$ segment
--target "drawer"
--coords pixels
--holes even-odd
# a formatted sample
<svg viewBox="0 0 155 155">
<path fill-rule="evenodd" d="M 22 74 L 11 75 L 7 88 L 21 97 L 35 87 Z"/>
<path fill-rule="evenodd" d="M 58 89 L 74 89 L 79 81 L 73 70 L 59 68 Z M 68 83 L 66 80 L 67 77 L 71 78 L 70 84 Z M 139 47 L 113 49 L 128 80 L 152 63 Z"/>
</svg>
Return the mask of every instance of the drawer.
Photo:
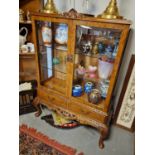
<svg viewBox="0 0 155 155">
<path fill-rule="evenodd" d="M 48 102 L 47 104 L 50 106 L 55 105 L 59 107 L 67 108 L 67 99 L 61 96 L 57 96 L 59 95 L 43 90 L 39 89 L 37 91 L 37 95 L 41 98 Z"/>
<path fill-rule="evenodd" d="M 96 109 L 95 109 L 91 107 L 86 106 L 88 105 L 84 105 L 80 103 L 76 102 L 70 102 L 68 105 L 69 110 L 76 113 L 77 114 L 84 115 L 82 116 L 87 117 L 94 120 L 98 121 L 102 123 L 106 121 L 107 117 L 107 113 L 105 113 Z"/>
</svg>

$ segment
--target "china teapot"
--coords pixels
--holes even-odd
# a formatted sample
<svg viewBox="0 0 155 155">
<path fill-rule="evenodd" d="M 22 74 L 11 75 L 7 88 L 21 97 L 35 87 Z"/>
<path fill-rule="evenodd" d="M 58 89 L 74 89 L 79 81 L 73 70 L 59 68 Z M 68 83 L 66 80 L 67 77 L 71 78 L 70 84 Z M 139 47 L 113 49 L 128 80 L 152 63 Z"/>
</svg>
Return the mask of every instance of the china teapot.
<svg viewBox="0 0 155 155">
<path fill-rule="evenodd" d="M 28 29 L 25 27 L 21 27 L 21 29 L 19 31 L 19 47 L 20 47 L 25 44 L 28 32 Z M 25 35 L 21 35 L 21 33 L 24 29 L 25 31 Z"/>
</svg>

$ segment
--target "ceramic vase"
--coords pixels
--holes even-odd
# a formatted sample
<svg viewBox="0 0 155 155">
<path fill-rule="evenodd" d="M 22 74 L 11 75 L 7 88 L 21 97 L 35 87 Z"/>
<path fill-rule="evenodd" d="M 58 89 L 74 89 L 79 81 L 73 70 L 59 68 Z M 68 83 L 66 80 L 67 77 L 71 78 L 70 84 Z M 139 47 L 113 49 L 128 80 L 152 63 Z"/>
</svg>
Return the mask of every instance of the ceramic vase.
<svg viewBox="0 0 155 155">
<path fill-rule="evenodd" d="M 91 92 L 91 91 L 93 88 L 93 83 L 91 82 L 86 82 L 85 86 L 84 87 L 84 91 L 87 93 Z"/>
<path fill-rule="evenodd" d="M 100 103 L 99 102 L 101 99 L 101 94 L 99 90 L 97 89 L 91 89 L 93 90 L 89 93 L 88 94 L 88 101 L 94 104 Z"/>
<path fill-rule="evenodd" d="M 107 62 L 108 61 L 103 61 L 99 59 L 98 62 L 98 74 L 101 79 L 108 79 L 110 76 L 112 72 L 113 67 L 113 63 Z"/>
<path fill-rule="evenodd" d="M 73 96 L 78 97 L 82 95 L 82 86 L 78 85 L 75 85 L 72 90 L 72 94 Z"/>
</svg>

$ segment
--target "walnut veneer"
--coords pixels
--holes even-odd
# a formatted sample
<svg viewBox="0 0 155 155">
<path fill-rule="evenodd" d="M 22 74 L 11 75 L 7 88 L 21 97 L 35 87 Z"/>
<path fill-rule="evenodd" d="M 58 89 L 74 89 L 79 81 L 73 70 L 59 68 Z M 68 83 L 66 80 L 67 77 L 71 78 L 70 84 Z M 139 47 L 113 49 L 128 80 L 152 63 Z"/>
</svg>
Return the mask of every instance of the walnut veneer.
<svg viewBox="0 0 155 155">
<path fill-rule="evenodd" d="M 42 113 L 39 105 L 42 104 L 46 105 L 50 109 L 55 110 L 55 111 L 69 119 L 77 120 L 82 124 L 90 125 L 96 128 L 100 131 L 101 135 L 99 141 L 99 147 L 101 148 L 105 147 L 103 142 L 106 138 L 108 134 L 109 128 L 109 123 L 112 115 L 111 106 L 110 101 L 111 103 L 112 94 L 116 80 L 117 75 L 123 53 L 125 46 L 130 27 L 130 21 L 124 20 L 111 20 L 95 18 L 91 17 L 71 18 L 60 15 L 55 15 L 42 13 L 38 13 L 32 12 L 31 14 L 32 20 L 32 24 L 34 35 L 35 49 L 38 49 L 37 38 L 36 31 L 37 33 L 36 25 L 36 21 L 45 21 L 65 23 L 68 24 L 69 29 L 68 32 L 68 49 L 67 54 L 69 58 L 67 62 L 67 67 L 66 80 L 62 82 L 60 81 L 54 81 L 55 79 L 50 80 L 44 85 L 41 84 L 40 75 L 38 52 L 36 52 L 36 57 L 37 77 L 38 83 L 37 96 L 33 103 L 39 111 L 35 115 L 38 116 Z M 76 36 L 76 25 L 83 25 L 95 27 L 106 28 L 117 29 L 121 30 L 121 35 L 119 43 L 117 55 L 115 59 L 114 65 L 110 81 L 108 93 L 106 98 L 101 104 L 95 105 L 88 102 L 85 96 L 77 98 L 72 96 L 72 85 L 73 81 L 74 59 L 75 55 L 74 50 L 75 52 Z"/>
</svg>

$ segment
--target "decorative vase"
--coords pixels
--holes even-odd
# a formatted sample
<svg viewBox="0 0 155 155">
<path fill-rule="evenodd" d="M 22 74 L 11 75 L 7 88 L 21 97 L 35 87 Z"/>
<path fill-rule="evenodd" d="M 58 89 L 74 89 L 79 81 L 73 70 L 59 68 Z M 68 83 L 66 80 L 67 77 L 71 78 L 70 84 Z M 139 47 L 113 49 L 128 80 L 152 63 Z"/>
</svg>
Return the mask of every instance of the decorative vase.
<svg viewBox="0 0 155 155">
<path fill-rule="evenodd" d="M 109 80 L 100 80 L 98 84 L 98 87 L 101 93 L 101 96 L 104 98 L 106 98 L 108 92 L 109 84 Z"/>
<path fill-rule="evenodd" d="M 100 78 L 103 79 L 108 79 L 110 76 L 112 72 L 113 67 L 113 63 L 107 62 L 108 61 L 103 61 L 99 59 L 98 62 L 98 73 Z"/>
<path fill-rule="evenodd" d="M 91 82 L 87 82 L 84 87 L 84 91 L 87 93 L 91 92 L 91 91 L 93 88 L 94 84 Z"/>
<path fill-rule="evenodd" d="M 101 99 L 101 94 L 99 90 L 97 89 L 91 89 L 93 90 L 89 93 L 88 94 L 88 101 L 94 104 L 100 103 L 99 102 Z"/>
<path fill-rule="evenodd" d="M 20 49 L 22 45 L 24 45 L 27 40 L 28 30 L 26 27 L 21 27 L 21 29 L 19 31 L 19 47 Z M 23 31 L 24 29 L 25 33 L 26 34 L 22 35 L 21 34 Z"/>
<path fill-rule="evenodd" d="M 116 19 L 122 19 L 123 17 L 119 15 L 119 13 L 117 5 L 117 1 L 115 0 L 111 0 L 108 5 L 106 9 L 102 14 L 98 15 L 99 18 Z"/>
<path fill-rule="evenodd" d="M 109 45 L 108 45 L 105 50 L 105 54 L 108 58 L 112 58 L 112 56 L 113 48 Z"/>
<path fill-rule="evenodd" d="M 89 78 L 96 78 L 96 74 L 97 68 L 96 66 L 91 66 L 91 64 L 88 68 L 88 72 Z"/>
<path fill-rule="evenodd" d="M 41 12 L 48 13 L 57 14 L 58 12 L 56 8 L 55 9 L 55 5 L 53 1 L 54 0 L 47 0 L 47 1 L 44 8 L 43 7 L 43 11 L 42 9 Z"/>
<path fill-rule="evenodd" d="M 68 38 L 68 26 L 65 24 L 59 24 L 57 28 L 56 27 L 55 37 L 55 41 L 59 44 L 67 44 Z"/>
<path fill-rule="evenodd" d="M 42 37 L 44 45 L 48 47 L 51 47 L 52 35 L 52 31 L 50 26 L 48 22 L 45 22 L 44 26 L 42 26 L 42 31 L 41 29 L 42 33 Z"/>
<path fill-rule="evenodd" d="M 59 58 L 55 57 L 54 59 L 53 57 L 53 65 L 61 64 L 60 63 L 60 62 Z"/>
<path fill-rule="evenodd" d="M 78 97 L 82 95 L 82 86 L 78 85 L 74 85 L 76 86 L 73 86 L 72 93 L 73 96 Z"/>
<path fill-rule="evenodd" d="M 104 54 L 104 48 L 105 48 L 103 43 L 101 42 L 99 42 L 98 45 L 98 50 L 99 54 Z"/>
</svg>

